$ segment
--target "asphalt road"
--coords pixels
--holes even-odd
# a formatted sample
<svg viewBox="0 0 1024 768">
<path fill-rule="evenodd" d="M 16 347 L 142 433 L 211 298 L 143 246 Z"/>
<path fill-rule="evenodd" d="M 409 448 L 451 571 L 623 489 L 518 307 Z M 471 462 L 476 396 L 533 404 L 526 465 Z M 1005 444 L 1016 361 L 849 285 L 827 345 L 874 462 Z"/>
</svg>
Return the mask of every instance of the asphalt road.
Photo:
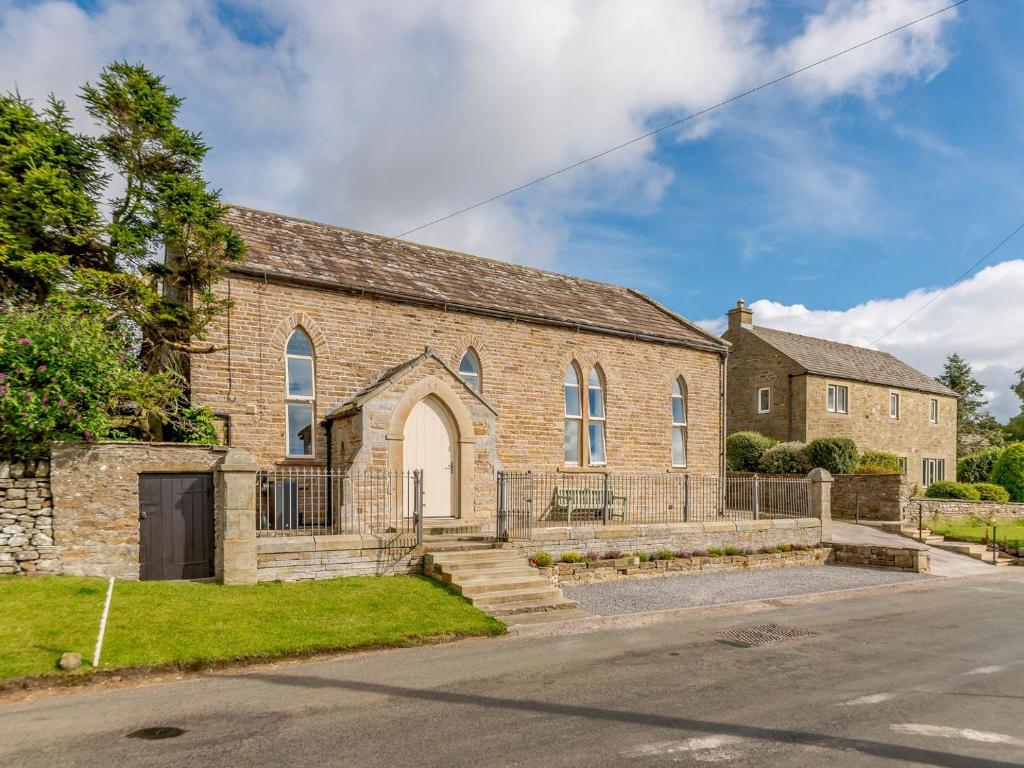
<svg viewBox="0 0 1024 768">
<path fill-rule="evenodd" d="M 992 768 L 1024 765 L 1024 573 L 1008 570 L 980 580 L 938 583 L 924 590 L 786 607 L 753 614 L 669 621 L 641 627 L 541 636 L 528 635 L 281 665 L 116 690 L 97 689 L 0 704 L 0 766 L 246 766 L 250 768 L 294 766 L 647 766 L 720 764 L 742 766 L 964 766 Z M 815 632 L 814 636 L 750 648 L 715 638 L 721 630 L 771 622 Z M 178 737 L 152 741 L 126 737 L 135 730 L 158 725 L 184 729 Z"/>
</svg>

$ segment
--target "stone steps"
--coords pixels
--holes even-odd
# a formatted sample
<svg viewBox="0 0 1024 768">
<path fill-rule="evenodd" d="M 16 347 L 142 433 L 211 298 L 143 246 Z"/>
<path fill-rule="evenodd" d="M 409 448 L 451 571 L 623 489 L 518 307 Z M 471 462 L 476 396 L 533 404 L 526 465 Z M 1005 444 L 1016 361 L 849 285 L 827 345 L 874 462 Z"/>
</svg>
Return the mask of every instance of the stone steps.
<svg viewBox="0 0 1024 768">
<path fill-rule="evenodd" d="M 489 615 L 499 618 L 524 614 L 578 609 L 578 604 L 565 598 L 562 591 L 530 564 L 526 556 L 514 549 L 494 548 L 452 549 L 425 542 L 424 573 L 446 584 Z"/>
<path fill-rule="evenodd" d="M 932 547 L 968 556 L 993 566 L 1002 567 L 1018 564 L 1019 560 L 999 552 L 994 563 L 992 557 L 992 551 L 985 545 L 971 542 L 949 541 L 942 536 L 933 533 L 927 529 L 919 530 L 915 527 L 902 527 L 899 531 L 901 535 L 916 541 L 920 540 Z M 923 535 L 923 539 L 918 538 Z"/>
</svg>

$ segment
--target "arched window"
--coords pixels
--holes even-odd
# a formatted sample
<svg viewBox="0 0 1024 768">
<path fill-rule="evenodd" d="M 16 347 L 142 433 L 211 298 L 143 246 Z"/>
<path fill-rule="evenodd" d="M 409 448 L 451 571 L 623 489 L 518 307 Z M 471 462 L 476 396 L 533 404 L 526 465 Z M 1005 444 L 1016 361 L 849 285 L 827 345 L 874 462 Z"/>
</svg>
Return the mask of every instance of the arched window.
<svg viewBox="0 0 1024 768">
<path fill-rule="evenodd" d="M 468 348 L 461 359 L 459 367 L 459 374 L 463 381 L 472 389 L 479 394 L 481 391 L 481 365 L 478 356 L 472 348 Z"/>
<path fill-rule="evenodd" d="M 315 384 L 313 348 L 310 338 L 302 329 L 296 329 L 289 338 L 286 347 L 286 390 L 285 394 L 286 408 L 287 456 L 311 457 L 314 453 L 313 426 Z"/>
<path fill-rule="evenodd" d="M 595 365 L 590 371 L 588 379 L 588 415 L 588 464 L 593 465 L 604 465 L 606 461 L 605 432 L 605 403 L 603 377 L 600 367 Z"/>
<path fill-rule="evenodd" d="M 580 464 L 581 458 L 581 443 L 583 419 L 580 386 L 580 375 L 578 367 L 573 361 L 566 369 L 564 381 L 564 459 L 567 464 Z"/>
<path fill-rule="evenodd" d="M 677 467 L 686 467 L 687 430 L 686 401 L 686 388 L 682 379 L 678 379 L 673 383 L 672 398 L 672 466 Z"/>
</svg>

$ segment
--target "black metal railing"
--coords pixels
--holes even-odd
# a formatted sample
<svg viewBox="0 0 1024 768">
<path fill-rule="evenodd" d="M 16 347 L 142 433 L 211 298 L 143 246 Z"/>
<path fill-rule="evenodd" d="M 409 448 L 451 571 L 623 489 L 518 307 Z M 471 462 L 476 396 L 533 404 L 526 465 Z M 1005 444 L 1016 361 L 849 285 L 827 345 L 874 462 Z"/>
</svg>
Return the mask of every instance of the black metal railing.
<svg viewBox="0 0 1024 768">
<path fill-rule="evenodd" d="M 718 521 L 806 517 L 810 515 L 809 483 L 803 478 L 766 478 L 757 476 L 726 479 L 724 483 L 720 477 L 688 474 L 547 473 L 502 471 L 497 474 L 497 536 L 504 539 L 529 539 L 535 527 Z"/>
<path fill-rule="evenodd" d="M 421 471 L 405 472 L 370 469 L 354 471 L 331 471 L 318 467 L 283 467 L 260 471 L 257 475 L 256 524 L 257 535 L 322 535 L 358 533 L 381 534 L 415 533 L 417 543 L 422 543 L 423 482 Z"/>
</svg>

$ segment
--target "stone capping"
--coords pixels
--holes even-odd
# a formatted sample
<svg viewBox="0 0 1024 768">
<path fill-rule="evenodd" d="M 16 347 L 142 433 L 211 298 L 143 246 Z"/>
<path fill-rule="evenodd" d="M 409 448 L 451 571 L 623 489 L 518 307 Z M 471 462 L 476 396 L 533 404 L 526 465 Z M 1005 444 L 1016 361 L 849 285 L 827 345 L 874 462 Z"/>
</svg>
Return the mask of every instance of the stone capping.
<svg viewBox="0 0 1024 768">
<path fill-rule="evenodd" d="M 516 544 L 551 542 L 566 540 L 657 538 L 676 535 L 688 535 L 708 533 L 730 533 L 793 530 L 819 527 L 821 523 L 817 518 L 787 518 L 738 521 L 719 521 L 676 523 L 639 524 L 534 528 L 529 542 L 517 540 Z"/>
<path fill-rule="evenodd" d="M 256 543 L 256 555 L 276 554 L 296 552 L 305 552 L 349 550 L 393 549 L 398 548 L 411 550 L 417 546 L 414 532 L 381 535 L 371 534 L 341 534 L 306 536 L 280 536 L 258 537 Z"/>
<path fill-rule="evenodd" d="M 917 505 L 921 504 L 923 516 L 927 519 L 939 515 L 953 517 L 990 514 L 1000 517 L 1024 517 L 1024 503 L 1018 502 L 1000 502 L 985 500 L 951 499 L 944 499 L 924 497 L 912 497 L 906 507 L 905 519 L 917 520 Z"/>
</svg>

